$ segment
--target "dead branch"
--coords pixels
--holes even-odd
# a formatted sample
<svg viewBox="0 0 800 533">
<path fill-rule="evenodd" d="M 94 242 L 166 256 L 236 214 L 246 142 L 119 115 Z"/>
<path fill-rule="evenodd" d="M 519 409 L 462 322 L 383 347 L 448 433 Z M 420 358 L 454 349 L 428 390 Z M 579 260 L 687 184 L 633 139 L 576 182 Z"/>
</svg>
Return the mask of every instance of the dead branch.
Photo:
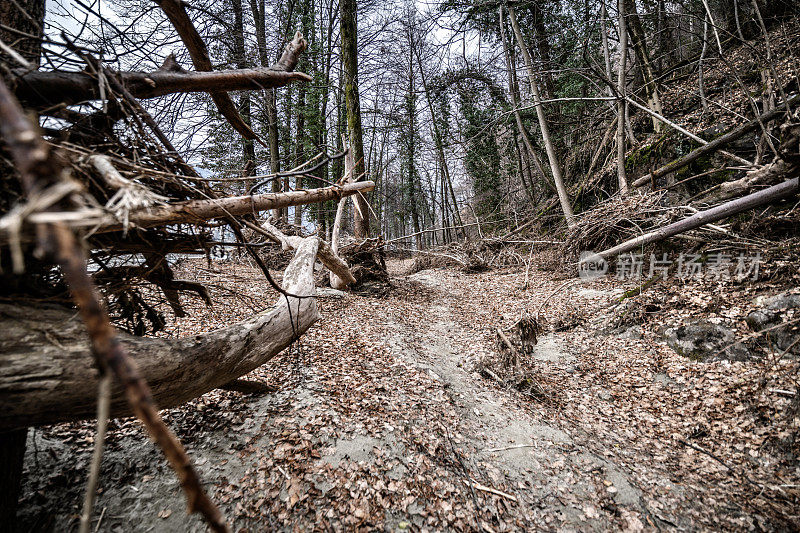
<svg viewBox="0 0 800 533">
<path fill-rule="evenodd" d="M 110 71 L 135 98 L 145 99 L 178 93 L 201 92 L 217 92 L 243 90 L 260 90 L 284 86 L 295 81 L 310 81 L 311 77 L 304 73 L 261 68 L 229 70 L 210 72 L 191 72 L 183 69 L 173 61 L 169 57 L 160 69 L 150 72 L 122 72 Z M 102 98 L 97 80 L 87 72 L 43 71 L 28 71 L 16 78 L 15 94 L 24 105 L 39 109 L 60 104 L 69 105 Z"/>
<path fill-rule="evenodd" d="M 155 401 L 160 409 L 178 406 L 211 390 L 223 387 L 265 363 L 298 339 L 320 317 L 316 303 L 313 271 L 319 242 L 317 236 L 304 239 L 284 274 L 282 289 L 293 296 L 280 295 L 272 308 L 245 321 L 202 335 L 175 339 L 139 337 L 122 333 L 116 335 L 115 348 L 130 354 L 137 362 L 140 375 L 152 385 L 151 406 Z M 6 333 L 0 341 L 0 402 L 7 408 L 0 412 L 0 430 L 32 425 L 40 425 L 91 418 L 95 413 L 97 375 L 90 356 L 92 347 L 86 339 L 86 329 L 72 310 L 53 305 L 28 306 L 0 304 L 1 327 Z M 129 416 L 133 411 L 125 399 L 125 391 L 118 385 L 112 389 L 110 417 Z M 60 347 L 53 344 L 52 338 L 58 339 Z"/>
<path fill-rule="evenodd" d="M 79 533 L 89 533 L 91 526 L 91 518 L 98 485 L 110 407 L 111 376 L 107 374 L 101 377 L 98 387 L 97 427 L 89 475 L 79 529 Z"/>
<path fill-rule="evenodd" d="M 184 43 L 189 53 L 196 70 L 209 72 L 213 70 L 207 48 L 205 44 L 190 19 L 181 0 L 155 0 L 170 20 Z M 214 91 L 210 94 L 219 111 L 240 134 L 247 139 L 256 140 L 263 145 L 267 146 L 252 130 L 244 121 L 239 114 L 235 105 L 227 93 Z M 301 33 L 297 32 L 293 40 L 286 49 L 279 63 L 279 70 L 296 67 L 298 55 L 306 49 L 307 44 Z"/>
<path fill-rule="evenodd" d="M 374 182 L 366 181 L 339 186 L 279 193 L 265 193 L 258 195 L 233 197 L 208 200 L 192 200 L 157 206 L 149 210 L 142 210 L 130 213 L 128 218 L 130 226 L 140 228 L 149 228 L 184 223 L 202 223 L 213 219 L 246 214 L 283 207 L 301 205 L 346 197 L 361 191 L 371 191 L 374 187 Z M 73 228 L 91 228 L 94 234 L 123 230 L 123 224 L 113 216 L 98 210 L 87 210 L 71 213 L 65 212 L 35 213 L 26 218 L 29 222 L 38 223 L 62 222 Z M 0 242 L 8 242 L 8 235 L 0 235 Z"/>
</svg>

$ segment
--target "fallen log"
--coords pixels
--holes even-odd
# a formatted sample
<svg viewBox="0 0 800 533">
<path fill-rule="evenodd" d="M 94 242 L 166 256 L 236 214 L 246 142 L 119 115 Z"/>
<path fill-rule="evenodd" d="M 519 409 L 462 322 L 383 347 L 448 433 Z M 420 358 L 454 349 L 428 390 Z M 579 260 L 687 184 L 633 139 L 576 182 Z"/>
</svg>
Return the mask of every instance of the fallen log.
<svg viewBox="0 0 800 533">
<path fill-rule="evenodd" d="M 705 155 L 712 153 L 749 132 L 755 130 L 765 123 L 775 119 L 786 112 L 787 102 L 752 120 L 735 128 L 723 135 L 694 150 L 688 154 L 657 169 L 633 182 L 632 187 L 640 187 L 648 184 L 659 178 L 676 171 Z M 788 100 L 789 107 L 800 100 L 800 96 L 796 96 Z"/>
<path fill-rule="evenodd" d="M 244 322 L 206 334 L 178 339 L 143 338 L 119 333 L 119 342 L 137 362 L 141 375 L 148 381 L 158 408 L 174 407 L 216 388 L 220 388 L 263 364 L 286 348 L 319 319 L 314 290 L 313 268 L 320 241 L 316 236 L 303 240 L 284 275 L 283 289 L 292 296 L 280 296 L 272 309 Z M 0 327 L 5 333 L 0 339 L 0 405 L 5 406 L 0 415 L 0 431 L 95 417 L 98 375 L 85 327 L 75 312 L 62 307 L 41 305 L 32 307 L 2 303 L 0 307 Z M 132 415 L 122 387 L 116 383 L 112 391 L 111 412 L 112 417 Z"/>
<path fill-rule="evenodd" d="M 757 207 L 779 201 L 797 195 L 800 190 L 799 178 L 795 177 L 782 183 L 728 202 L 707 210 L 698 212 L 690 217 L 639 236 L 584 259 L 584 261 L 591 261 L 599 257 L 605 260 L 623 253 L 629 252 L 642 246 L 668 238 L 713 222 L 732 216 Z M 794 166 L 792 173 L 797 176 L 800 167 Z"/>
</svg>

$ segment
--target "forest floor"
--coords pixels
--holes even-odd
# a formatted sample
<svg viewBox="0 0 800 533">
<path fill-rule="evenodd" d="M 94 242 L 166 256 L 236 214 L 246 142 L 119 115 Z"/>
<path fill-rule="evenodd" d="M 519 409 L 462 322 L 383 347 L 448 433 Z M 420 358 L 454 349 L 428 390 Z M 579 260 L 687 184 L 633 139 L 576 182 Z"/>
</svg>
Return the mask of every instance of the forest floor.
<svg viewBox="0 0 800 533">
<path fill-rule="evenodd" d="M 319 300 L 323 318 L 293 347 L 249 376 L 277 387 L 277 392 L 258 397 L 216 390 L 164 415 L 186 445 L 211 493 L 237 531 L 294 530 L 476 531 L 579 530 L 779 530 L 787 527 L 786 507 L 774 498 L 775 490 L 797 490 L 800 474 L 797 463 L 787 463 L 772 444 L 775 431 L 759 402 L 778 410 L 782 398 L 770 397 L 763 380 L 778 388 L 780 364 L 690 361 L 668 348 L 650 328 L 609 334 L 600 330 L 606 311 L 625 288 L 609 278 L 565 285 L 565 274 L 533 267 L 527 275 L 518 268 L 470 274 L 446 268 L 407 274 L 410 261 L 391 261 L 393 290 L 380 298 L 324 291 Z M 205 528 L 196 516 L 185 517 L 185 501 L 170 468 L 133 419 L 111 422 L 95 516 L 100 531 L 201 531 Z M 39 428 L 30 433 L 20 514 L 22 531 L 75 529 L 91 450 L 92 422 Z M 238 264 L 189 261 L 178 270 L 180 276 L 209 281 L 216 306 L 192 302 L 193 315 L 171 322 L 169 334 L 189 335 L 231 324 L 266 308 L 276 295 L 252 268 Z M 479 362 L 496 357 L 495 328 L 510 326 L 525 309 L 533 313 L 545 302 L 540 315 L 551 325 L 535 347 L 532 363 L 543 394 L 532 396 L 481 375 Z M 729 306 L 745 305 L 732 296 Z"/>
</svg>

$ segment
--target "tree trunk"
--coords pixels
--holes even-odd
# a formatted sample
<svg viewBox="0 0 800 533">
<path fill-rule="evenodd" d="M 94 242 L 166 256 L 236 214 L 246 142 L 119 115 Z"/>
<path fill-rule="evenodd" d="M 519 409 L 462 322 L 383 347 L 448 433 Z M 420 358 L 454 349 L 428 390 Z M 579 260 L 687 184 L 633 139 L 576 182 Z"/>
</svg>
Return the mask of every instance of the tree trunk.
<svg viewBox="0 0 800 533">
<path fill-rule="evenodd" d="M 177 64 L 173 56 L 169 56 L 162 67 L 152 72 L 123 72 L 117 73 L 123 85 L 134 98 L 141 99 L 152 98 L 176 93 L 230 91 L 237 90 L 260 90 L 266 87 L 280 87 L 295 81 L 311 81 L 310 77 L 304 73 L 274 70 L 274 66 L 270 68 L 201 72 L 186 71 Z M 71 105 L 88 100 L 100 99 L 101 95 L 96 80 L 90 75 L 83 72 L 51 71 L 31 71 L 16 78 L 15 95 L 24 106 L 40 108 L 61 104 Z"/>
<path fill-rule="evenodd" d="M 268 140 L 270 159 L 270 173 L 276 174 L 280 171 L 279 138 L 277 119 L 277 107 L 275 90 L 269 87 L 265 92 L 265 107 L 268 130 Z M 265 7 L 265 0 L 250 0 L 251 9 L 254 20 L 257 48 L 260 61 L 262 67 L 267 67 L 270 62 L 266 44 Z M 282 190 L 280 179 L 274 179 L 272 183 L 272 192 L 276 193 Z M 281 219 L 281 209 L 275 209 L 272 214 L 276 220 Z"/>
<path fill-rule="evenodd" d="M 356 0 L 341 0 L 340 5 L 340 36 L 341 40 L 345 103 L 346 103 L 349 139 L 354 161 L 353 180 L 360 179 L 364 172 L 364 154 L 360 104 L 358 80 L 358 66 L 357 23 L 356 19 L 357 9 Z M 366 199 L 359 194 L 356 199 L 358 209 L 354 209 L 353 219 L 354 225 L 354 232 L 356 239 L 366 239 L 369 234 L 369 215 Z"/>
<path fill-rule="evenodd" d="M 574 218 L 566 187 L 563 180 L 560 164 L 551 139 L 548 124 L 542 104 L 530 54 L 522 36 L 513 7 L 508 6 L 509 15 L 514 33 L 518 44 L 522 52 L 529 78 L 531 91 L 533 97 L 542 136 L 562 209 L 568 226 L 573 226 Z"/>
<path fill-rule="evenodd" d="M 144 338 L 120 334 L 120 342 L 137 363 L 142 376 L 147 379 L 159 408 L 173 407 L 232 381 L 263 364 L 296 340 L 319 318 L 314 293 L 314 267 L 319 245 L 318 237 L 310 237 L 303 240 L 284 275 L 283 287 L 288 293 L 299 297 L 281 295 L 272 310 L 244 322 L 206 334 L 176 339 Z M 5 407 L 0 414 L 0 429 L 5 430 L 95 417 L 98 375 L 84 325 L 72 310 L 54 306 L 23 307 L 18 305 L 0 304 L 0 312 L 4 334 L 0 342 L 0 402 Z M 132 415 L 120 385 L 115 384 L 112 393 L 111 408 L 113 417 Z"/>
<path fill-rule="evenodd" d="M 695 214 L 685 219 L 631 239 L 611 248 L 596 254 L 592 257 L 600 257 L 606 260 L 615 256 L 640 248 L 645 245 L 665 239 L 722 219 L 765 205 L 796 196 L 800 190 L 800 185 L 796 177 L 782 183 Z M 798 167 L 794 165 L 788 175 L 797 175 Z M 787 173 L 785 166 L 778 169 L 785 177 Z"/>
<path fill-rule="evenodd" d="M 250 67 L 246 59 L 244 39 L 244 33 L 243 10 L 242 0 L 232 0 L 232 6 L 234 14 L 233 41 L 233 59 L 237 69 L 245 69 Z M 242 175 L 247 176 L 256 174 L 256 169 L 255 144 L 253 139 L 243 138 L 242 141 L 243 156 Z M 240 96 L 239 105 L 239 113 L 246 125 L 252 129 L 251 96 L 249 92 L 245 92 Z"/>
<path fill-rule="evenodd" d="M 298 91 L 297 114 L 295 141 L 295 165 L 298 166 L 305 162 L 305 140 L 306 134 L 305 130 L 306 94 L 305 87 L 300 86 Z M 302 204 L 294 207 L 294 225 L 301 229 L 302 226 Z M 303 182 L 301 174 L 295 177 L 295 190 L 302 190 L 303 186 Z"/>
<path fill-rule="evenodd" d="M 443 184 L 443 192 L 442 196 L 443 202 L 443 211 L 446 211 L 446 201 L 448 192 L 453 205 L 453 209 L 459 225 L 463 225 L 456 201 L 453 191 L 449 168 L 446 159 L 444 149 L 444 140 L 441 133 L 433 106 L 430 93 L 425 74 L 418 50 L 414 48 L 417 58 L 418 66 L 420 71 L 422 84 L 432 121 L 434 135 L 434 139 L 441 168 Z"/>
<path fill-rule="evenodd" d="M 534 149 L 528 132 L 522 120 L 519 110 L 519 102 L 517 98 L 517 89 L 515 71 L 515 66 L 513 62 L 512 53 L 506 40 L 503 8 L 501 5 L 500 10 L 500 36 L 502 43 L 505 57 L 508 76 L 508 81 L 510 97 L 517 128 L 522 139 L 525 150 L 521 151 L 525 167 L 530 173 L 531 163 L 532 161 L 541 177 L 543 183 L 550 185 L 542 167 L 537 154 Z M 533 203 L 533 190 L 529 191 L 529 198 Z"/>
<path fill-rule="evenodd" d="M 0 22 L 3 26 L 17 30 L 31 36 L 42 37 L 45 12 L 45 0 L 19 0 L 13 1 L 5 0 L 0 3 Z M 24 37 L 17 33 L 0 28 L 0 40 L 11 47 L 33 66 L 38 67 L 40 63 L 41 51 L 41 40 L 33 38 Z M 10 66 L 18 66 L 14 60 L 7 56 L 4 52 L 0 52 L 0 60 Z"/>
<path fill-rule="evenodd" d="M 619 94 L 617 101 L 617 134 L 616 138 L 617 146 L 617 166 L 618 184 L 620 192 L 623 195 L 628 193 L 628 184 L 625 166 L 626 161 L 625 136 L 626 102 L 625 98 L 626 88 L 626 71 L 628 47 L 625 10 L 625 0 L 618 0 L 619 11 L 620 59 L 618 74 L 617 87 Z"/>
<path fill-rule="evenodd" d="M 375 184 L 369 180 L 345 185 L 283 193 L 272 193 L 207 200 L 192 200 L 151 207 L 149 210 L 139 210 L 129 214 L 128 221 L 131 227 L 148 228 L 183 223 L 196 223 L 213 219 L 254 213 L 253 212 L 337 199 L 356 194 L 360 191 L 371 191 Z M 91 210 L 82 212 L 67 213 L 53 212 L 37 213 L 27 219 L 33 223 L 45 223 L 59 221 L 71 227 L 91 227 L 94 234 L 123 230 L 124 226 L 117 218 L 102 211 Z M 0 232 L 0 243 L 8 242 L 8 235 Z"/>
<path fill-rule="evenodd" d="M 635 0 L 623 0 L 627 20 L 626 25 L 643 78 L 648 101 L 648 105 L 652 110 L 660 115 L 663 115 L 662 106 L 658 92 L 658 88 L 647 46 L 645 33 L 636 7 Z M 653 117 L 653 124 L 655 132 L 660 132 L 662 127 L 661 123 Z"/>
</svg>

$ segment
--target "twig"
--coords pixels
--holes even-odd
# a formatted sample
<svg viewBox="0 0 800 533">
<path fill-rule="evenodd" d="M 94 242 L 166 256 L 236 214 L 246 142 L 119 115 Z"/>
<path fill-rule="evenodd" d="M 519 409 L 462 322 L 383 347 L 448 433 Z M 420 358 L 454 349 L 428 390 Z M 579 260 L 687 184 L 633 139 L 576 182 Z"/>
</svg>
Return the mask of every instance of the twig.
<svg viewBox="0 0 800 533">
<path fill-rule="evenodd" d="M 527 448 L 535 447 L 535 444 L 519 444 L 521 445 L 516 445 L 504 447 L 494 448 L 484 450 L 489 453 L 516 449 Z"/>
<path fill-rule="evenodd" d="M 490 487 L 483 485 L 472 480 L 471 486 L 478 490 L 496 495 L 507 499 L 514 502 L 517 502 L 517 498 L 512 495 Z"/>
<path fill-rule="evenodd" d="M 561 285 L 548 295 L 542 303 L 538 306 L 535 314 L 535 318 L 538 324 L 539 320 L 541 311 L 547 303 L 553 296 L 566 287 L 581 281 L 579 277 L 579 279 L 573 279 L 569 280 Z"/>
<path fill-rule="evenodd" d="M 97 523 L 94 529 L 94 533 L 97 533 L 99 530 L 103 519 L 107 509 L 107 507 L 103 507 Z"/>
<path fill-rule="evenodd" d="M 84 499 L 83 511 L 80 522 L 79 533 L 89 533 L 91 526 L 91 516 L 96 497 L 97 488 L 101 467 L 105 437 L 110 410 L 111 384 L 112 376 L 106 371 L 99 381 L 98 390 L 97 428 L 88 482 Z"/>
<path fill-rule="evenodd" d="M 712 358 L 717 356 L 725 352 L 730 348 L 752 338 L 760 336 L 773 330 L 788 326 L 794 323 L 800 322 L 800 317 L 786 322 L 781 323 L 747 335 L 743 338 L 736 341 L 724 347 L 715 353 Z M 780 354 L 782 355 L 777 359 L 779 359 L 799 341 L 796 341 Z"/>
</svg>

